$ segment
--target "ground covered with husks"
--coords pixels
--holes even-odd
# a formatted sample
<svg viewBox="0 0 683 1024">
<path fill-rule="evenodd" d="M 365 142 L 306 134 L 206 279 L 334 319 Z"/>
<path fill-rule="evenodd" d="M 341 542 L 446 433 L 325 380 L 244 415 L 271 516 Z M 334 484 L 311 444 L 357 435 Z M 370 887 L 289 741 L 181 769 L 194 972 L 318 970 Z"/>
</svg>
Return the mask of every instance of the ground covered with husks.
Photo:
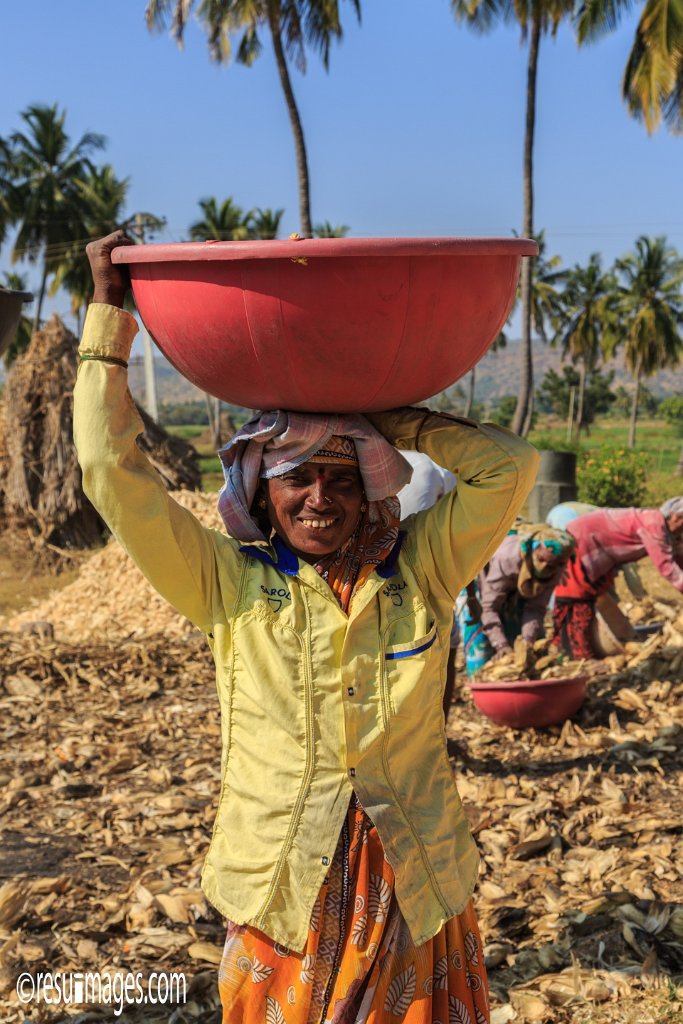
<svg viewBox="0 0 683 1024">
<path fill-rule="evenodd" d="M 216 971 L 223 940 L 223 923 L 201 894 L 198 877 L 208 843 L 220 781 L 220 727 L 211 660 L 202 640 L 167 609 L 150 604 L 150 590 L 113 544 L 89 558 L 74 582 L 0 624 L 0 1021 L 36 1021 L 214 1022 L 217 1018 Z M 577 1024 L 683 1024 L 683 602 L 659 596 L 657 612 L 665 631 L 613 664 L 613 672 L 590 682 L 585 703 L 570 723 L 545 729 L 513 730 L 491 724 L 473 707 L 466 686 L 460 686 L 448 723 L 449 748 L 461 795 L 482 855 L 482 871 L 476 899 L 489 970 L 494 1024 L 538 1021 Z M 182 971 L 188 981 L 185 1004 L 126 1009 L 120 1017 L 104 1006 L 53 1008 L 20 1005 L 13 989 L 21 972 L 56 971 Z M 211 523 L 213 499 L 191 494 L 183 499 Z"/>
</svg>

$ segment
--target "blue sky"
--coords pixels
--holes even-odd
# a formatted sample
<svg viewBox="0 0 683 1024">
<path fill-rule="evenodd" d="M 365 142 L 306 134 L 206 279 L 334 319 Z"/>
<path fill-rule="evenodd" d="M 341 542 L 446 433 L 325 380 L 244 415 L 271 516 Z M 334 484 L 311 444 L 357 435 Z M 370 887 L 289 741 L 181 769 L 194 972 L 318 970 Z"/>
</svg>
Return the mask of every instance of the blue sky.
<svg viewBox="0 0 683 1024">
<path fill-rule="evenodd" d="M 306 75 L 291 72 L 308 143 L 314 220 L 348 224 L 354 236 L 409 236 L 508 235 L 521 224 L 526 51 L 514 26 L 480 36 L 454 21 L 448 0 L 363 0 L 363 21 L 359 27 L 349 3 L 341 3 L 345 37 L 332 51 L 329 74 L 312 52 Z M 32 103 L 57 103 L 67 109 L 67 128 L 73 140 L 89 129 L 109 138 L 104 156 L 119 176 L 130 176 L 129 211 L 148 210 L 166 218 L 168 226 L 156 241 L 180 241 L 197 215 L 201 196 L 232 197 L 240 206 L 285 208 L 282 235 L 298 229 L 297 188 L 293 142 L 269 42 L 253 68 L 211 65 L 201 28 L 192 24 L 182 53 L 167 34 L 148 33 L 144 21 L 144 0 L 66 0 L 62 4 L 25 0 L 4 9 L 0 101 L 0 136 L 20 126 L 19 112 Z M 683 139 L 661 128 L 652 138 L 628 113 L 620 97 L 620 82 L 636 19 L 634 12 L 614 35 L 579 51 L 569 28 L 542 40 L 538 84 L 535 179 L 537 228 L 545 227 L 549 251 L 570 265 L 600 250 L 608 263 L 631 248 L 638 234 L 664 234 L 683 253 Z M 50 306 L 68 318 L 68 300 L 58 296 Z M 10 268 L 8 244 L 0 253 L 0 271 Z M 38 287 L 38 269 L 26 267 L 32 287 Z"/>
</svg>

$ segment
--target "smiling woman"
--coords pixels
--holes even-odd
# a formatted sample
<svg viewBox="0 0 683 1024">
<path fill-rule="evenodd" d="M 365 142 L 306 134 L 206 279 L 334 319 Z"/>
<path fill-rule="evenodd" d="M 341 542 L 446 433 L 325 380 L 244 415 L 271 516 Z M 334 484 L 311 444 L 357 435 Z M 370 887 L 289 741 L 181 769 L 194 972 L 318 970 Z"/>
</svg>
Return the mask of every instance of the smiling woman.
<svg viewBox="0 0 683 1024">
<path fill-rule="evenodd" d="M 353 463 L 339 465 L 334 451 L 318 452 L 310 461 L 282 476 L 269 480 L 264 497 L 260 498 L 275 531 L 284 536 L 293 552 L 299 557 L 312 564 L 321 556 L 333 553 L 347 543 L 359 524 L 361 513 L 367 511 L 357 457 Z M 348 442 L 353 443 L 350 439 L 333 437 L 329 443 Z"/>
<path fill-rule="evenodd" d="M 296 1024 L 460 1021 L 487 1024 L 489 1012 L 483 949 L 471 900 L 479 859 L 456 788 L 444 740 L 443 698 L 454 598 L 495 551 L 534 482 L 536 455 L 526 442 L 502 429 L 411 407 L 363 415 L 264 412 L 246 424 L 220 453 L 225 479 L 218 503 L 227 533 L 207 529 L 170 497 L 136 443 L 141 425 L 127 389 L 126 362 L 137 324 L 121 307 L 128 282 L 110 260 L 111 249 L 123 240 L 118 233 L 89 247 L 97 298 L 90 308 L 80 350 L 82 362 L 75 391 L 75 433 L 85 490 L 126 550 L 161 594 L 205 633 L 213 654 L 223 723 L 221 795 L 202 876 L 203 892 L 226 919 L 227 937 L 218 978 L 225 1022 Z M 397 492 L 412 473 L 400 450 L 420 450 L 457 475 L 459 485 L 431 508 L 401 521 Z"/>
</svg>

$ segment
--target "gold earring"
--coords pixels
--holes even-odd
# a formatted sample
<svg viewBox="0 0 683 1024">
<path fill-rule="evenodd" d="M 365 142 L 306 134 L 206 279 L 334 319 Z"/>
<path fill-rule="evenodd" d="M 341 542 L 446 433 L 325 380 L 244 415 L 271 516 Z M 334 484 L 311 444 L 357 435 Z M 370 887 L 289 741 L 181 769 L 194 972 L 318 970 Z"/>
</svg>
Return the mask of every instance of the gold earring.
<svg viewBox="0 0 683 1024">
<path fill-rule="evenodd" d="M 368 504 L 364 501 L 361 505 L 360 509 L 361 513 L 363 513 L 367 512 L 368 508 Z"/>
<path fill-rule="evenodd" d="M 263 510 L 265 510 L 267 506 L 266 504 L 266 500 L 264 498 L 260 498 L 257 503 L 258 507 Z"/>
</svg>

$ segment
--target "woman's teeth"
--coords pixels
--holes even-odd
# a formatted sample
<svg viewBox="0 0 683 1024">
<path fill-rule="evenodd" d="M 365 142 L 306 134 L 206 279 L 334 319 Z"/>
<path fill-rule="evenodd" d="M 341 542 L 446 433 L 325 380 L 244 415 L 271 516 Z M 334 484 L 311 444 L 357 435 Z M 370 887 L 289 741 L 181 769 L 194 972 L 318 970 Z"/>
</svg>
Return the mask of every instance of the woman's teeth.
<svg viewBox="0 0 683 1024">
<path fill-rule="evenodd" d="M 301 521 L 303 526 L 310 529 L 319 529 L 329 527 L 334 523 L 335 519 L 303 519 Z"/>
</svg>

